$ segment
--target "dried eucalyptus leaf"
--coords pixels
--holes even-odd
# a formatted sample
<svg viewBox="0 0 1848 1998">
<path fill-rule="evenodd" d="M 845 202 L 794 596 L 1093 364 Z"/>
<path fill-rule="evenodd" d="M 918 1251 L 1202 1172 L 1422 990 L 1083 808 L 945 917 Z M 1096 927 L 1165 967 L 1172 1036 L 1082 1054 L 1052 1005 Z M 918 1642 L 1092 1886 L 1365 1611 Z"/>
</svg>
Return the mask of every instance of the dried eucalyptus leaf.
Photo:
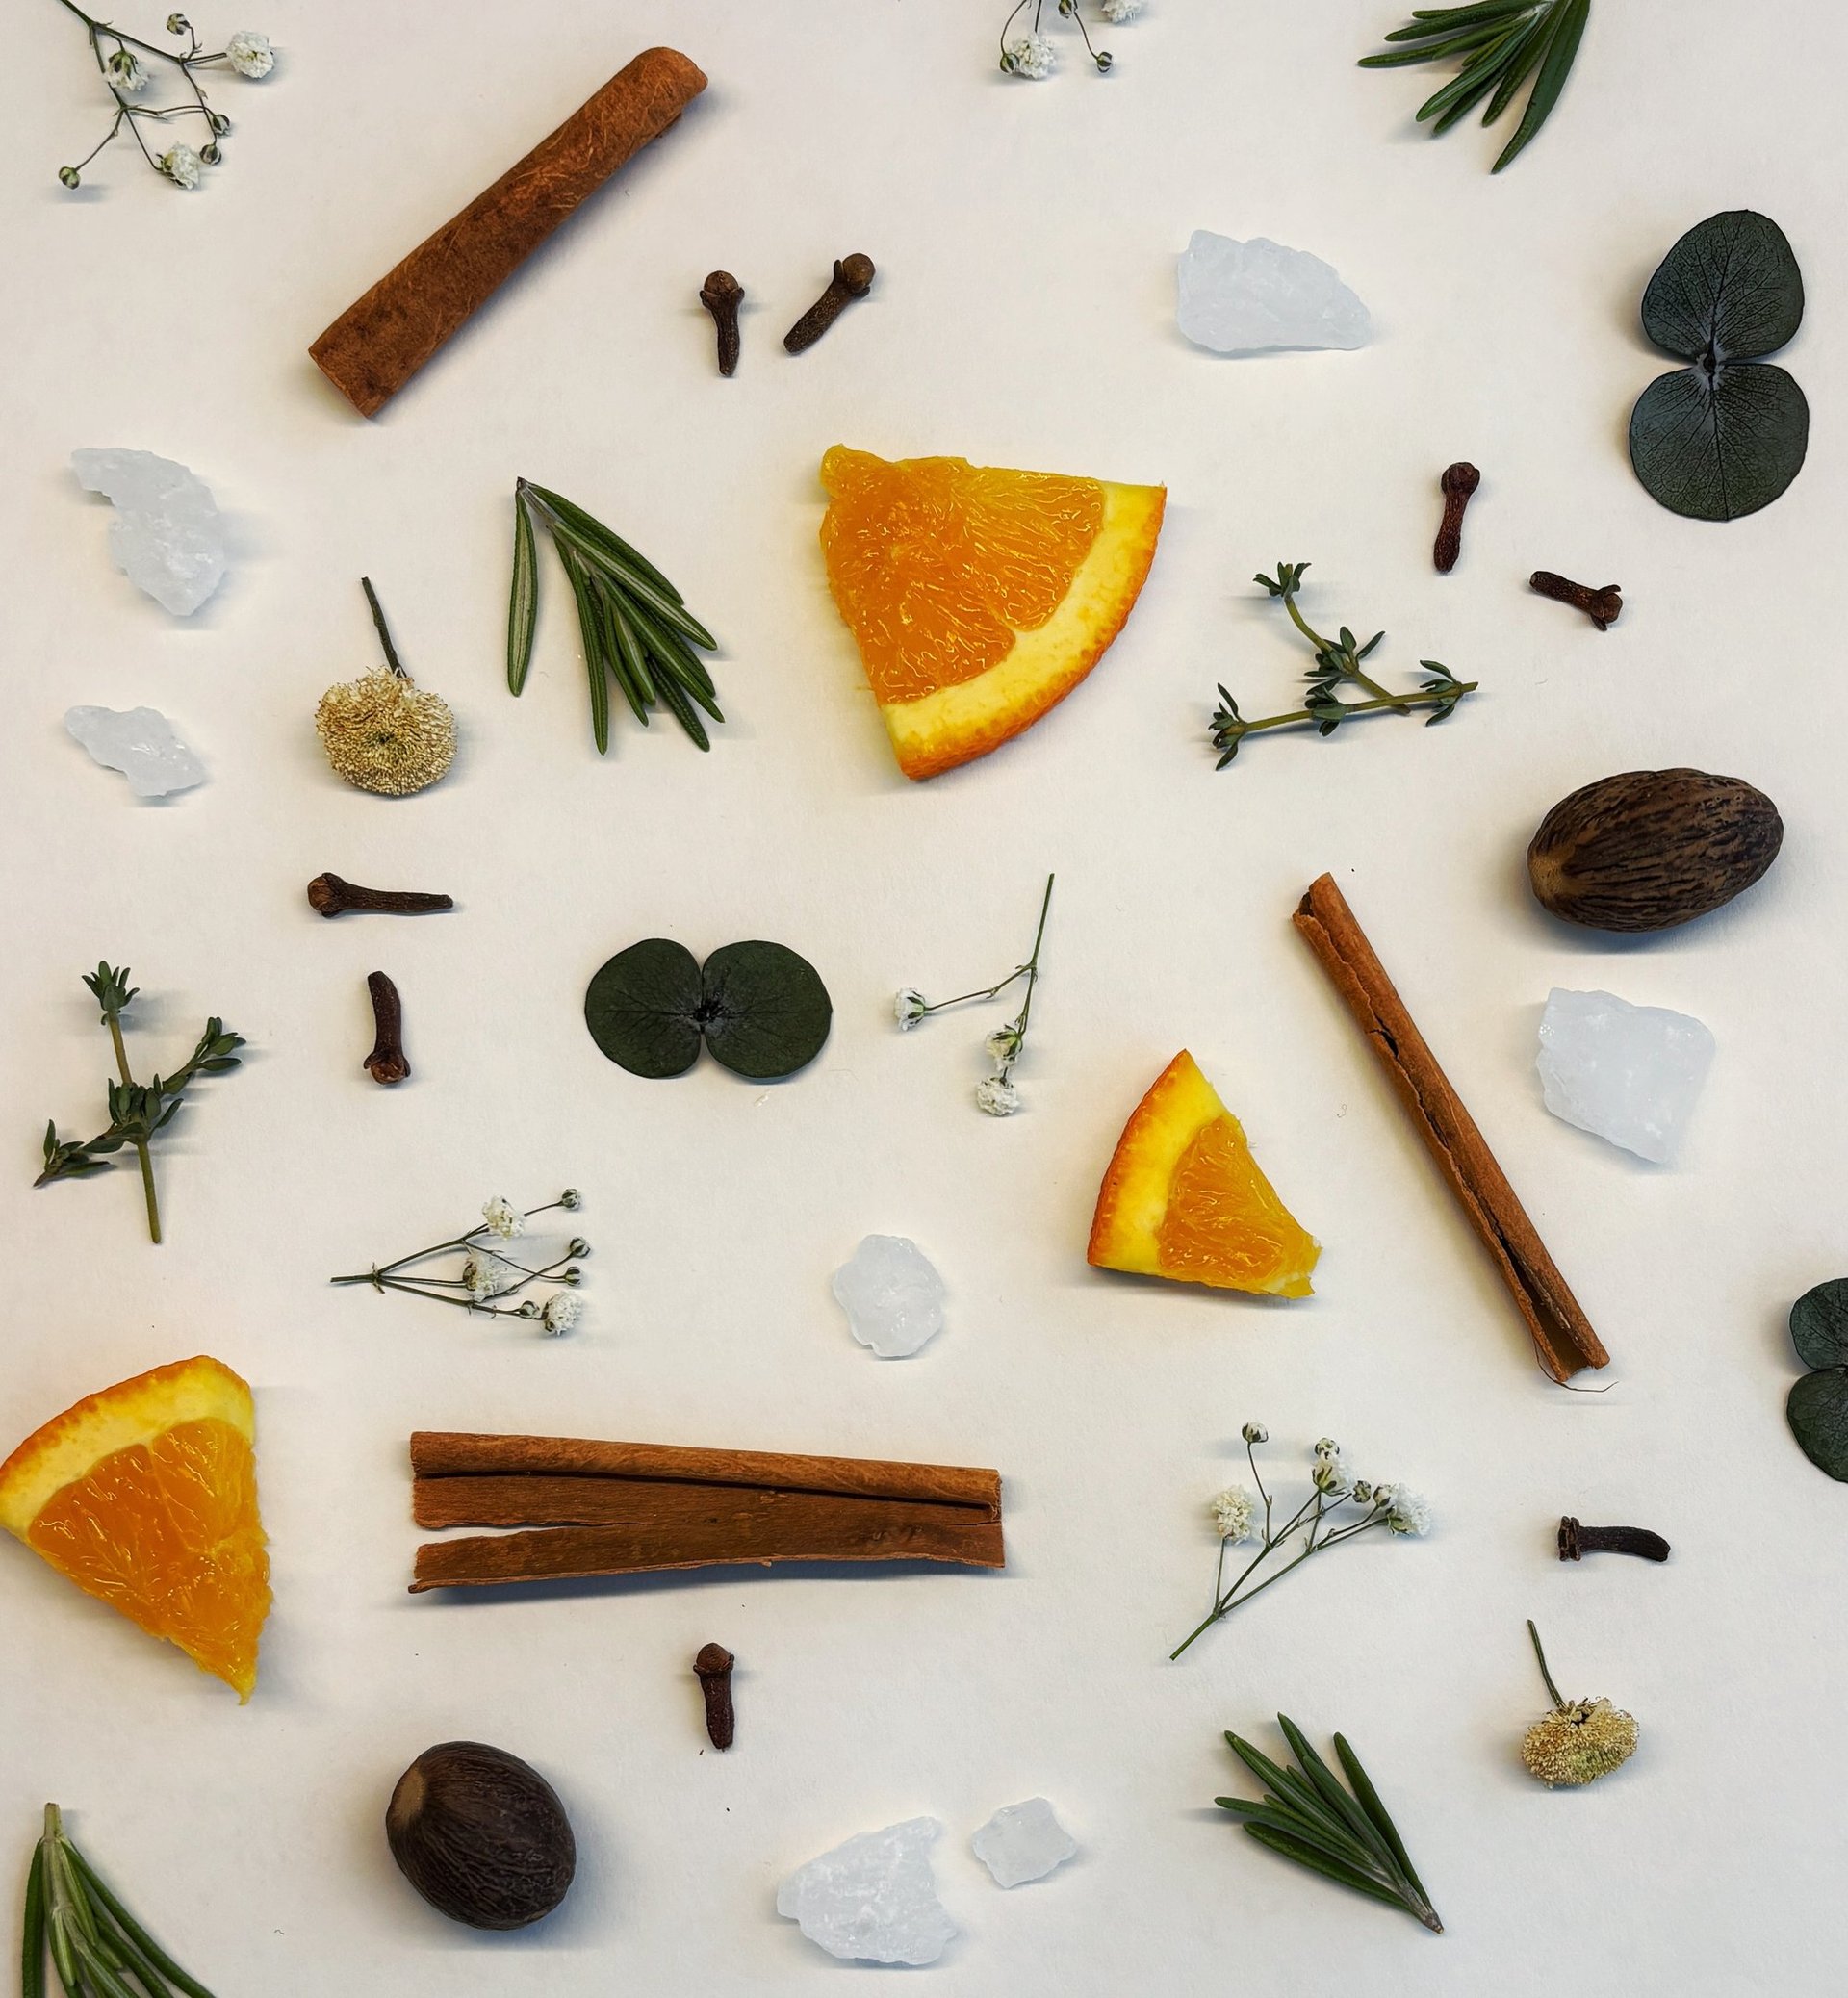
<svg viewBox="0 0 1848 1998">
<path fill-rule="evenodd" d="M 1848 1370 L 1833 1368 L 1803 1375 L 1791 1387 L 1785 1411 L 1793 1435 L 1808 1457 L 1833 1478 L 1848 1482 Z"/>
<path fill-rule="evenodd" d="M 1699 366 L 1660 376 L 1642 394 L 1632 414 L 1629 443 L 1636 475 L 1653 498 L 1670 510 L 1688 518 L 1725 522 L 1758 511 L 1781 496 L 1801 470 L 1807 451 L 1810 413 L 1803 390 L 1784 369 L 1766 363 L 1716 368 L 1710 375 Z"/>
<path fill-rule="evenodd" d="M 815 1058 L 828 1037 L 832 1016 L 831 999 L 815 968 L 794 951 L 775 942 L 753 940 L 731 944 L 710 955 L 704 968 L 703 1023 L 709 1051 L 724 1066 L 754 1080 L 775 1080 L 794 1073 Z"/>
<path fill-rule="evenodd" d="M 1836 1279 L 1818 1285 L 1800 1297 L 1792 1307 L 1788 1320 L 1791 1339 L 1800 1357 L 1810 1369 L 1848 1368 L 1848 1279 Z"/>
<path fill-rule="evenodd" d="M 1802 276 L 1787 240 L 1775 222 L 1750 210 L 1712 216 L 1681 238 L 1652 278 L 1641 305 L 1644 329 L 1657 345 L 1691 364 L 1654 381 L 1637 400 L 1630 423 L 1630 448 L 1637 477 L 1657 502 L 1684 517 L 1724 522 L 1755 512 L 1780 497 L 1801 470 L 1807 451 L 1810 417 L 1804 391 L 1784 370 L 1757 362 L 1790 340 L 1801 324 L 1805 303 Z"/>
<path fill-rule="evenodd" d="M 1805 302 L 1802 275 L 1787 237 L 1774 220 L 1745 209 L 1715 215 L 1681 236 L 1652 277 L 1642 302 L 1642 323 L 1651 340 L 1663 350 L 1688 360 L 1739 361 L 1764 356 L 1786 345 L 1801 325 Z"/>
<path fill-rule="evenodd" d="M 590 1035 L 606 1057 L 633 1074 L 661 1079 L 686 1072 L 698 1058 L 702 1035 L 700 1020 L 703 993 L 700 964 L 683 945 L 666 938 L 651 938 L 634 944 L 608 960 L 593 977 L 585 997 L 585 1016 Z"/>
</svg>

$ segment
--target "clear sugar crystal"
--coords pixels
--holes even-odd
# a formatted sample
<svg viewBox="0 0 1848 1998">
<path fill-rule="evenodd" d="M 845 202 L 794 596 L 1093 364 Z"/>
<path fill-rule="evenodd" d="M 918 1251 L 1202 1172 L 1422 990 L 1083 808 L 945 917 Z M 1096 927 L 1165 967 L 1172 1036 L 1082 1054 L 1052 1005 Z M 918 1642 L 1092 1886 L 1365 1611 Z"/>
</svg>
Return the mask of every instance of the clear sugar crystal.
<svg viewBox="0 0 1848 1998">
<path fill-rule="evenodd" d="M 1700 1020 L 1666 1009 L 1633 1005 L 1605 991 L 1578 992 L 1555 988 L 1550 994 L 1540 1026 L 1538 1063 L 1548 1110 L 1562 1119 L 1654 1163 L 1672 1163 L 1715 1051 L 1713 1036 Z"/>
<path fill-rule="evenodd" d="M 1059 1823 L 1049 1802 L 1041 1797 L 1000 1808 L 972 1838 L 972 1850 L 988 1869 L 997 1884 L 1005 1888 L 1039 1880 L 1077 1854 L 1078 1844 Z"/>
<path fill-rule="evenodd" d="M 190 616 L 214 593 L 225 574 L 226 560 L 222 523 L 210 490 L 187 467 L 142 449 L 87 449 L 73 451 L 71 463 L 85 489 L 105 494 L 116 508 L 109 538 L 116 562 L 136 585 L 176 616 Z"/>
<path fill-rule="evenodd" d="M 1179 263 L 1178 328 L 1193 343 L 1222 353 L 1251 354 L 1289 349 L 1351 349 L 1366 346 L 1372 335 L 1369 310 L 1330 266 L 1320 258 L 1259 237 L 1245 243 L 1202 229 L 1194 232 Z"/>
<path fill-rule="evenodd" d="M 911 1240 L 886 1235 L 870 1235 L 861 1241 L 851 1259 L 832 1275 L 833 1294 L 847 1315 L 854 1338 L 882 1357 L 905 1357 L 915 1353 L 943 1328 L 945 1289 L 934 1266 Z"/>
<path fill-rule="evenodd" d="M 798 1922 L 805 1936 L 836 1958 L 890 1964 L 919 1965 L 934 1962 L 958 1932 L 939 1904 L 929 1853 L 942 1827 L 936 1819 L 919 1817 L 854 1837 L 808 1862 L 783 1881 L 777 1897 L 778 1913 Z"/>
</svg>

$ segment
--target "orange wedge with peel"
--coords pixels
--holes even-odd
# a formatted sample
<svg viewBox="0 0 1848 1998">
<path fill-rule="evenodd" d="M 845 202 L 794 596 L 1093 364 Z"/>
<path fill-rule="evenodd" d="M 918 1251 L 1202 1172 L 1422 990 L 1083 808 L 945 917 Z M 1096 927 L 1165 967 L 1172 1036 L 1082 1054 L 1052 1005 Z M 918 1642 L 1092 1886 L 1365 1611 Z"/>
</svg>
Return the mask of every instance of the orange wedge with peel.
<svg viewBox="0 0 1848 1998">
<path fill-rule="evenodd" d="M 1321 1247 L 1286 1209 L 1251 1155 L 1244 1131 L 1185 1049 L 1163 1071 L 1129 1119 L 1104 1176 L 1091 1234 L 1087 1260 L 1093 1266 L 1258 1294 L 1306 1297 Z"/>
<path fill-rule="evenodd" d="M 1119 633 L 1148 574 L 1163 519 L 1167 489 L 972 465 L 953 456 L 888 462 L 837 444 L 825 454 L 820 475 L 831 500 L 820 534 L 833 598 L 855 638 L 902 771 L 917 781 L 988 754 L 1036 722 L 1085 678 Z"/>
<path fill-rule="evenodd" d="M 171 1642 L 247 1700 L 256 1683 L 258 1641 L 272 1598 L 254 1472 L 254 1407 L 247 1383 L 217 1360 L 200 1357 L 163 1367 L 89 1396 L 35 1432 L 0 1467 L 0 1524 L 61 1573 L 156 1636 Z"/>
</svg>

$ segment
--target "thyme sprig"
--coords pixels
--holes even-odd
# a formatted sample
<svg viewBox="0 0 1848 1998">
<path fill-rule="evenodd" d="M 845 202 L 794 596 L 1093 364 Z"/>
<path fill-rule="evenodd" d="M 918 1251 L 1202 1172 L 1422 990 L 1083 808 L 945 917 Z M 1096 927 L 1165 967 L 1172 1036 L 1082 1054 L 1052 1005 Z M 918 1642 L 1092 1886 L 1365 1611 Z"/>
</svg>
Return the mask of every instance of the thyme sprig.
<svg viewBox="0 0 1848 1998">
<path fill-rule="evenodd" d="M 242 1037 L 226 1030 L 218 1015 L 209 1018 L 190 1058 L 167 1078 L 157 1074 L 145 1085 L 137 1084 L 131 1073 L 121 1023 L 123 1014 L 140 990 L 128 985 L 129 968 L 99 963 L 96 973 L 85 975 L 84 982 L 98 1003 L 102 1023 L 109 1029 L 120 1079 L 107 1083 L 108 1129 L 84 1143 L 59 1140 L 55 1120 L 48 1121 L 43 1140 L 43 1167 L 34 1186 L 106 1170 L 114 1162 L 108 1155 L 132 1145 L 141 1166 L 150 1240 L 159 1244 L 163 1237 L 151 1155 L 152 1139 L 179 1113 L 187 1087 L 199 1075 L 223 1073 L 239 1065 L 236 1050 L 244 1044 Z"/>
<path fill-rule="evenodd" d="M 520 477 L 515 488 L 516 529 L 508 634 L 508 684 L 514 696 L 522 693 L 531 662 L 537 613 L 536 525 L 549 529 L 573 590 L 588 675 L 594 737 L 599 754 L 607 752 L 610 713 L 609 681 L 613 678 L 635 717 L 646 728 L 654 703 L 664 704 L 702 751 L 711 746 L 695 707 L 722 722 L 713 680 L 693 648 L 715 649 L 718 641 L 686 608 L 680 593 L 651 562 L 597 520 L 555 493 Z"/>
<path fill-rule="evenodd" d="M 1246 720 L 1223 683 L 1217 688 L 1221 701 L 1212 717 L 1211 742 L 1220 754 L 1216 768 L 1222 769 L 1234 759 L 1245 737 L 1270 730 L 1313 725 L 1321 736 L 1330 736 L 1343 722 L 1368 713 L 1389 711 L 1402 715 L 1427 707 L 1426 726 L 1447 719 L 1465 697 L 1477 689 L 1478 681 L 1462 682 L 1442 663 L 1427 658 L 1419 662 L 1428 676 L 1415 692 L 1393 695 L 1361 667 L 1385 636 L 1383 630 L 1362 645 L 1348 627 L 1341 627 L 1337 640 L 1326 639 L 1307 623 L 1296 602 L 1308 563 L 1279 563 L 1275 577 L 1260 574 L 1253 578 L 1274 599 L 1282 600 L 1294 624 L 1315 650 L 1315 664 L 1304 674 L 1309 689 L 1301 708 L 1257 720 Z M 1345 700 L 1338 690 L 1345 685 L 1359 688 L 1370 698 Z"/>
<path fill-rule="evenodd" d="M 1589 17 L 1590 0 L 1473 0 L 1473 4 L 1415 9 L 1410 22 L 1383 38 L 1389 42 L 1414 45 L 1363 58 L 1360 67 L 1382 68 L 1457 58 L 1459 73 L 1418 109 L 1417 120 L 1430 123 L 1433 137 L 1446 132 L 1487 98 L 1481 124 L 1488 127 L 1503 114 L 1530 76 L 1535 78 L 1523 116 L 1491 170 L 1499 173 L 1533 140 L 1553 109 L 1570 74 Z"/>
<path fill-rule="evenodd" d="M 199 185 L 201 167 L 220 164 L 220 140 L 231 132 L 231 119 L 209 105 L 196 71 L 222 64 L 248 80 L 261 80 L 274 69 L 274 53 L 267 37 L 252 30 L 237 31 L 222 48 L 207 52 L 186 15 L 176 13 L 167 16 L 166 31 L 186 44 L 178 50 L 152 43 L 90 15 L 73 0 L 58 1 L 83 24 L 103 83 L 116 106 L 115 115 L 102 140 L 78 163 L 59 168 L 59 179 L 68 190 L 80 188 L 82 170 L 125 131 L 133 137 L 148 166 L 177 187 L 188 190 Z M 130 101 L 149 86 L 150 72 L 143 57 L 170 66 L 190 93 L 190 100 L 161 107 Z M 143 123 L 158 126 L 192 117 L 201 118 L 209 135 L 201 147 L 175 142 L 157 154 L 142 136 Z"/>
<path fill-rule="evenodd" d="M 46 1998 L 45 1958 L 48 1951 L 65 1998 L 171 1998 L 175 1990 L 189 1998 L 212 1998 L 212 1994 L 161 1949 L 106 1884 L 64 1832 L 59 1806 L 46 1804 L 42 1834 L 35 1846 L 27 1881 L 21 1958 L 23 1998 Z"/>
<path fill-rule="evenodd" d="M 1246 1739 L 1227 1730 L 1226 1743 L 1267 1789 L 1261 1802 L 1219 1796 L 1215 1803 L 1240 1819 L 1248 1834 L 1271 1850 L 1334 1881 L 1410 1913 L 1434 1934 L 1444 1928 L 1414 1867 L 1399 1832 L 1353 1750 L 1340 1732 L 1332 1739 L 1349 1789 L 1343 1784 L 1294 1721 L 1279 1713 L 1277 1722 L 1298 1765 L 1292 1770 L 1273 1762 Z"/>
</svg>

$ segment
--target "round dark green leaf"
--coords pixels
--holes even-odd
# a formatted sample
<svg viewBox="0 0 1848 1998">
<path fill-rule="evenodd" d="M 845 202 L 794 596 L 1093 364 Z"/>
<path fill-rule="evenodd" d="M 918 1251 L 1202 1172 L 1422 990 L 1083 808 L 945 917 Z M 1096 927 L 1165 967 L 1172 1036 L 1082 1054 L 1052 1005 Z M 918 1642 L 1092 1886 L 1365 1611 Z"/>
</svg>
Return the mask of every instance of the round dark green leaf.
<svg viewBox="0 0 1848 1998">
<path fill-rule="evenodd" d="M 1812 1369 L 1848 1367 L 1848 1279 L 1835 1279 L 1814 1287 L 1796 1301 L 1789 1315 L 1789 1333 L 1799 1356 Z"/>
<path fill-rule="evenodd" d="M 1788 1396 L 1786 1414 L 1792 1433 L 1810 1460 L 1833 1478 L 1848 1482 L 1848 1371 L 1835 1368 L 1807 1374 L 1796 1380 Z"/>
<path fill-rule="evenodd" d="M 1772 219 L 1747 209 L 1715 215 L 1681 236 L 1653 276 L 1641 303 L 1644 329 L 1658 347 L 1690 360 L 1707 359 L 1716 363 L 1758 357 L 1774 352 L 1794 337 L 1804 315 L 1803 278 L 1787 238 Z"/>
<path fill-rule="evenodd" d="M 775 1080 L 801 1069 L 818 1054 L 830 1032 L 832 1006 L 826 987 L 812 966 L 795 952 L 774 942 L 752 940 L 731 944 L 713 953 L 705 962 L 702 1014 L 708 1048 L 716 1060 L 735 1072 L 756 1080 Z"/>
<path fill-rule="evenodd" d="M 699 963 L 682 944 L 661 937 L 636 943 L 608 960 L 592 979 L 585 999 L 585 1018 L 593 1039 L 608 1059 L 634 1074 L 656 1079 L 681 1074 L 691 1067 L 699 1055 L 701 1037 L 700 1015 L 703 988 Z"/>
<path fill-rule="evenodd" d="M 1632 414 L 1629 444 L 1635 473 L 1652 497 L 1675 513 L 1701 520 L 1727 521 L 1755 512 L 1779 498 L 1802 469 L 1807 449 L 1810 410 L 1802 389 L 1786 371 L 1773 364 L 1706 367 L 1698 366 L 1661 375 L 1645 390 Z"/>
</svg>

